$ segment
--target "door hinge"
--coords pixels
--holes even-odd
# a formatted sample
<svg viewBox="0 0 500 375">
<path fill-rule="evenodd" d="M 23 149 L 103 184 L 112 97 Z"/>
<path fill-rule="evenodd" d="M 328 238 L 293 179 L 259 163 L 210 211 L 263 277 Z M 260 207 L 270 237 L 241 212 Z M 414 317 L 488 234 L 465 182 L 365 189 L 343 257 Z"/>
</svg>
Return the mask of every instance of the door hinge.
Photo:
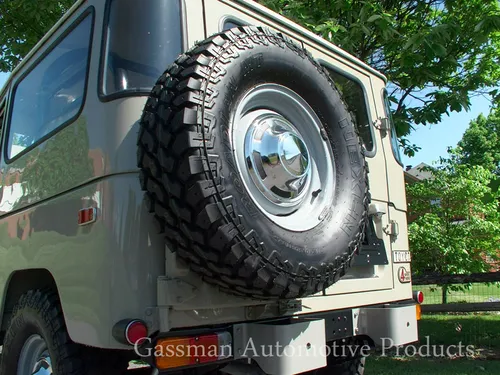
<svg viewBox="0 0 500 375">
<path fill-rule="evenodd" d="M 385 226 L 384 229 L 383 229 L 386 234 L 393 238 L 397 238 L 397 237 L 399 234 L 399 225 L 396 221 L 392 220 L 391 220 L 388 225 Z"/>
</svg>

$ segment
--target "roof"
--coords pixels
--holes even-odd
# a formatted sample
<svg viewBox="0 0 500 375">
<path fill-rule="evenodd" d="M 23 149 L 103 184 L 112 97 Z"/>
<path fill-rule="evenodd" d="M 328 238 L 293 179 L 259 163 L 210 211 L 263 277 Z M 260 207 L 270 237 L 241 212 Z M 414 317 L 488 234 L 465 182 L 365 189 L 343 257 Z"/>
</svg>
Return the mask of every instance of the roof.
<svg viewBox="0 0 500 375">
<path fill-rule="evenodd" d="M 405 171 L 405 174 L 409 175 L 410 179 L 414 179 L 420 181 L 428 179 L 431 179 L 433 176 L 432 172 L 423 170 L 420 169 L 425 168 L 432 168 L 432 167 L 425 163 L 421 163 L 416 166 L 410 168 Z"/>
<path fill-rule="evenodd" d="M 338 47 L 303 27 L 280 15 L 274 12 L 252 0 L 232 0 L 256 11 L 266 16 L 275 20 L 315 42 L 322 45 L 330 50 L 355 64 L 365 70 L 387 82 L 387 77 L 367 64 Z M 4 85 L 0 90 L 0 99 L 4 96 L 13 77 L 25 64 L 29 62 L 30 58 L 35 55 L 67 19 L 69 19 L 72 15 L 86 0 L 77 0 L 73 5 L 66 13 L 46 34 L 22 60 L 18 65 L 11 73 Z"/>
</svg>

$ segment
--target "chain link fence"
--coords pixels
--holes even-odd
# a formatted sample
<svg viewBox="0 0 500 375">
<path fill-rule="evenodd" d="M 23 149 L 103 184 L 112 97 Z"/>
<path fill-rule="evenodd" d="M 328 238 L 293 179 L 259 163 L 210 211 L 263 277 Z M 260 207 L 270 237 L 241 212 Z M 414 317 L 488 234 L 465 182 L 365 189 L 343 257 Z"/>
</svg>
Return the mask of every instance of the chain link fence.
<svg viewBox="0 0 500 375">
<path fill-rule="evenodd" d="M 423 277 L 415 277 L 413 283 L 413 289 L 424 292 L 424 302 L 422 306 L 423 315 L 419 325 L 419 331 L 420 341 L 428 339 L 435 345 L 454 343 L 473 346 L 478 356 L 490 359 L 500 359 L 500 272 L 482 274 L 466 275 L 450 275 L 442 276 L 430 275 Z"/>
</svg>

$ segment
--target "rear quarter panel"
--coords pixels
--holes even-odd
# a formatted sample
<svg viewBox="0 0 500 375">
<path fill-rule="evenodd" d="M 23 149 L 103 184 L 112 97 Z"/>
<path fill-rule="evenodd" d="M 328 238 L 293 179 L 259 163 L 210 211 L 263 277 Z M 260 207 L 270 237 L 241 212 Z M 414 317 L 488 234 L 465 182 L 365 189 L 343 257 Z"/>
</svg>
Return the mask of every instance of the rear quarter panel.
<svg viewBox="0 0 500 375">
<path fill-rule="evenodd" d="M 65 28 L 90 6 L 95 6 L 94 30 L 85 104 L 77 119 L 25 154 L 10 162 L 6 162 L 3 152 L 0 164 L 0 302 L 0 315 L 3 311 L 9 279 L 16 270 L 46 269 L 52 274 L 57 286 L 70 337 L 76 342 L 103 348 L 123 348 L 111 335 L 111 329 L 116 322 L 125 318 L 141 318 L 147 320 L 153 330 L 157 323 L 148 309 L 157 307 L 156 283 L 158 276 L 165 274 L 164 243 L 152 223 L 152 217 L 145 207 L 136 166 L 136 146 L 138 123 L 146 98 L 142 97 L 123 98 L 105 104 L 100 101 L 97 94 L 104 9 L 105 1 L 85 1 L 67 20 L 62 28 L 50 37 L 42 48 L 13 76 L 12 87 L 42 54 L 46 46 L 56 41 Z M 87 226 L 79 226 L 77 222 L 79 209 L 94 206 L 97 210 L 97 222 Z M 8 134 L 5 130 L 2 135 L 5 146 Z"/>
</svg>

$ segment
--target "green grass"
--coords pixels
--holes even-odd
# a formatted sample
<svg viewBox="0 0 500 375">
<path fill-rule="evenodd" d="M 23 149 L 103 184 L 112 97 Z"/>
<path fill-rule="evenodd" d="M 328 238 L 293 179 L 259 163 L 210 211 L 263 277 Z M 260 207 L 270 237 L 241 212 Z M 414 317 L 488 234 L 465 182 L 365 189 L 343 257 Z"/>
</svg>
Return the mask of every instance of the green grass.
<svg viewBox="0 0 500 375">
<path fill-rule="evenodd" d="M 496 375 L 500 374 L 500 361 L 460 360 L 431 360 L 427 359 L 415 360 L 405 360 L 390 358 L 385 358 L 367 357 L 365 375 L 425 375 L 429 374 L 442 375 L 473 375 L 477 374 L 486 375 Z"/>
<path fill-rule="evenodd" d="M 496 314 L 472 314 L 464 315 L 436 314 L 434 315 L 425 315 L 419 323 L 419 337 L 421 343 L 425 343 L 427 335 L 431 344 L 442 345 L 455 345 L 461 342 L 465 345 L 473 345 L 477 348 L 490 349 L 496 349 L 500 350 L 500 315 Z"/>
<path fill-rule="evenodd" d="M 472 284 L 471 289 L 463 291 L 449 291 L 447 298 L 447 303 L 467 302 L 471 303 L 480 302 L 488 302 L 489 298 L 500 300 L 500 287 L 496 285 Z M 441 287 L 431 286 L 414 286 L 413 290 L 421 290 L 424 294 L 424 304 L 438 304 L 442 303 L 442 291 Z"/>
<path fill-rule="evenodd" d="M 384 356 L 373 354 L 367 358 L 365 375 L 420 375 L 424 374 L 447 375 L 472 375 L 476 374 L 491 375 L 500 375 L 500 334 L 500 314 L 473 314 L 465 315 L 437 314 L 424 316 L 419 323 L 419 343 L 413 345 L 418 348 L 426 344 L 428 339 L 430 345 L 436 345 L 439 351 L 439 345 L 444 345 L 445 350 L 452 345 L 474 346 L 475 356 L 454 359 L 444 358 L 428 358 L 416 356 L 404 356 L 404 351 L 400 351 L 401 356 L 397 357 L 388 353 Z"/>
</svg>

